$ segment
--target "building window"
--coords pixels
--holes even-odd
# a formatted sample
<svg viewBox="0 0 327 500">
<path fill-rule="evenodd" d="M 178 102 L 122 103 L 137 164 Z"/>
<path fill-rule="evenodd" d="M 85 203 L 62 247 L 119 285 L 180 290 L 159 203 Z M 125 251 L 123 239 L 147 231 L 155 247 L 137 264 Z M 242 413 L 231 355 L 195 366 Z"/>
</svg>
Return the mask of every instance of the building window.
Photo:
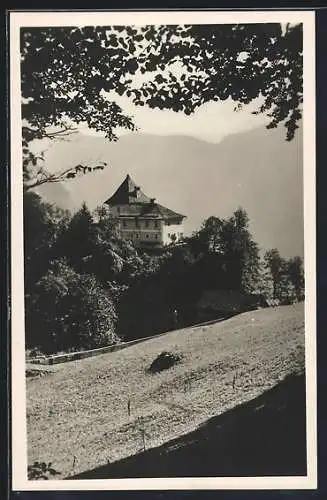
<svg viewBox="0 0 327 500">
<path fill-rule="evenodd" d="M 149 236 L 150 235 L 146 234 L 146 238 L 149 238 Z"/>
<path fill-rule="evenodd" d="M 155 221 L 155 228 L 158 228 L 159 226 L 159 222 L 157 221 Z"/>
<path fill-rule="evenodd" d="M 121 222 L 123 223 L 123 227 L 126 227 L 126 221 L 124 220 Z"/>
<path fill-rule="evenodd" d="M 149 221 L 146 220 L 145 223 L 145 227 L 148 228 L 149 226 Z"/>
<path fill-rule="evenodd" d="M 139 221 L 137 218 L 135 221 L 135 225 L 138 229 L 139 227 Z"/>
<path fill-rule="evenodd" d="M 155 235 L 155 239 L 158 239 L 158 235 L 156 233 Z"/>
</svg>

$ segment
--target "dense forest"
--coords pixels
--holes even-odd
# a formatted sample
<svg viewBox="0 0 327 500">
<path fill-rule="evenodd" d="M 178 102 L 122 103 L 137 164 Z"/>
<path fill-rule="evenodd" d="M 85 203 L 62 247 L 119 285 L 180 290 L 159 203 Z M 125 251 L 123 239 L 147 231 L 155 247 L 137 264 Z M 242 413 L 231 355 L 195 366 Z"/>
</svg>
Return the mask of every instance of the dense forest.
<svg viewBox="0 0 327 500">
<path fill-rule="evenodd" d="M 204 221 L 200 229 L 179 243 L 173 243 L 154 254 L 138 250 L 129 242 L 122 240 L 117 229 L 117 222 L 103 206 L 92 212 L 84 205 L 74 214 L 60 209 L 46 202 L 31 189 L 24 192 L 25 309 L 26 337 L 26 348 L 30 354 L 65 352 L 80 349 L 89 349 L 155 334 L 171 329 L 173 310 L 179 310 L 179 325 L 190 325 L 196 321 L 196 304 L 205 289 L 233 290 L 259 294 L 276 299 L 282 304 L 289 304 L 304 299 L 304 279 L 302 259 L 298 257 L 284 259 L 275 248 L 263 254 L 254 240 L 249 230 L 249 219 L 245 210 L 239 209 L 226 219 L 211 217 Z"/>
</svg>

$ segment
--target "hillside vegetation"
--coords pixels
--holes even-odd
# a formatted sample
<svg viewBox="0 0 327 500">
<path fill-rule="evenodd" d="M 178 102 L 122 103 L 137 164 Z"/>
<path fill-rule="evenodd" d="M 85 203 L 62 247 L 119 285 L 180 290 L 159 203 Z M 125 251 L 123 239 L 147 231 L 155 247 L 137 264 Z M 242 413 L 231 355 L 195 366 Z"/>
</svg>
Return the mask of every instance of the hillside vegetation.
<svg viewBox="0 0 327 500">
<path fill-rule="evenodd" d="M 283 258 L 277 249 L 271 249 L 263 254 L 249 230 L 250 220 L 245 210 L 241 207 L 226 219 L 210 216 L 192 236 L 150 252 L 139 249 L 121 236 L 118 222 L 107 207 L 98 207 L 92 214 L 84 204 L 74 216 L 45 203 L 34 192 L 27 192 L 24 197 L 25 317 L 25 338 L 26 348 L 32 356 L 91 349 L 168 331 L 178 324 L 179 328 L 199 323 L 198 304 L 203 294 L 207 289 L 260 295 L 285 305 L 304 300 L 304 272 L 302 259 L 298 256 L 288 259 Z M 221 313 L 225 313 L 224 306 L 220 303 Z"/>
<path fill-rule="evenodd" d="M 302 304 L 260 310 L 243 314 L 226 321 L 205 326 L 186 328 L 120 351 L 53 367 L 53 372 L 44 376 L 27 379 L 28 462 L 41 461 L 52 462 L 55 469 L 61 472 L 63 477 L 68 477 L 160 445 L 192 430 L 212 417 L 223 413 L 241 403 L 251 400 L 277 384 L 291 373 L 300 373 L 304 371 L 304 312 Z M 153 361 L 162 351 L 170 351 L 182 360 L 173 367 L 156 374 L 149 373 L 148 369 Z"/>
</svg>

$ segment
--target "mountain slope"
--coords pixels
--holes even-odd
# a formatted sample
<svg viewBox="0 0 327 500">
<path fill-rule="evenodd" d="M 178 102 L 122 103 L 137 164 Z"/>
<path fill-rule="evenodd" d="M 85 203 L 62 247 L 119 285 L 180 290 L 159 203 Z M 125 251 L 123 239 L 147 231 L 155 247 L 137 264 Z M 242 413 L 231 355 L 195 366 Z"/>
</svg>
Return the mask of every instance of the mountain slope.
<svg viewBox="0 0 327 500">
<path fill-rule="evenodd" d="M 50 203 L 54 203 L 63 209 L 70 209 L 74 208 L 74 202 L 72 197 L 69 191 L 64 183 L 45 183 L 36 189 L 36 191 L 45 201 L 49 201 Z"/>
<path fill-rule="evenodd" d="M 107 161 L 110 166 L 103 171 L 74 181 L 66 185 L 75 206 L 79 206 L 85 200 L 90 207 L 100 204 L 113 193 L 128 172 L 148 195 L 156 197 L 158 202 L 188 216 L 185 225 L 185 232 L 189 233 L 199 227 L 203 220 L 211 215 L 225 218 L 241 205 L 247 210 L 251 221 L 251 230 L 262 248 L 278 247 L 283 255 L 303 254 L 302 149 L 302 137 L 300 132 L 291 143 L 285 141 L 284 129 L 267 130 L 263 127 L 230 136 L 216 144 L 185 136 L 160 136 L 141 134 L 124 135 L 117 143 L 111 143 L 100 137 L 76 135 L 70 142 L 63 142 L 51 148 L 47 156 L 47 164 L 50 169 L 73 165 L 81 162 Z"/>
</svg>

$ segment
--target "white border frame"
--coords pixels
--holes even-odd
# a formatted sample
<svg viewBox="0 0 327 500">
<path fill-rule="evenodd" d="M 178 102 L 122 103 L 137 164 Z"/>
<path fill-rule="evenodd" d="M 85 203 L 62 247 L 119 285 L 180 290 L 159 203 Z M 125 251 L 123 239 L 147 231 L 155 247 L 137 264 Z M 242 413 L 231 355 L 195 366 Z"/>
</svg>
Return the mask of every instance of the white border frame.
<svg viewBox="0 0 327 500">
<path fill-rule="evenodd" d="M 11 246 L 12 250 L 11 273 L 12 305 L 11 309 L 12 333 L 12 489 L 29 491 L 62 490 L 193 490 L 224 489 L 242 490 L 253 489 L 317 489 L 316 360 L 316 229 L 315 129 L 315 11 L 178 11 L 96 12 L 88 11 L 30 12 L 10 12 L 10 70 L 11 150 Z M 109 25 L 173 24 L 256 23 L 262 22 L 303 23 L 304 63 L 303 67 L 304 81 L 303 145 L 304 151 L 304 221 L 306 294 L 305 307 L 306 396 L 307 412 L 307 477 L 181 478 L 118 479 L 98 480 L 67 480 L 27 481 L 27 438 L 25 413 L 26 407 L 25 376 L 24 317 L 24 296 L 23 277 L 24 273 L 23 244 L 23 198 L 21 140 L 21 114 L 19 30 L 22 26 Z"/>
</svg>

